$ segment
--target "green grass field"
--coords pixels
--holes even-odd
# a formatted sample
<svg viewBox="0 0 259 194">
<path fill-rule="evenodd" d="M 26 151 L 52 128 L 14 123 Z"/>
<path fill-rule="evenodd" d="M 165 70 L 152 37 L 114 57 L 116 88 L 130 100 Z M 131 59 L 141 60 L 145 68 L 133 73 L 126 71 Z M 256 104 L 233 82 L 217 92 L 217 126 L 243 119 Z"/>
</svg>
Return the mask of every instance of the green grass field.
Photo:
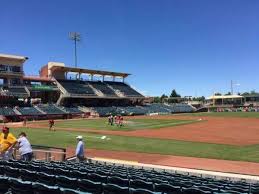
<svg viewBox="0 0 259 194">
<path fill-rule="evenodd" d="M 90 129 L 111 130 L 122 130 L 127 131 L 143 129 L 157 129 L 167 127 L 189 124 L 191 123 L 198 122 L 197 120 L 182 120 L 172 119 L 168 120 L 154 119 L 128 119 L 123 122 L 125 122 L 124 126 L 120 127 L 115 126 L 117 125 L 110 126 L 112 125 L 108 125 L 107 119 L 101 118 L 103 119 L 98 119 L 78 120 L 65 120 L 61 122 L 56 122 L 55 127 L 62 128 L 86 129 L 84 128 Z"/>
<path fill-rule="evenodd" d="M 187 113 L 183 115 L 193 116 L 203 116 L 220 117 L 233 117 L 250 118 L 259 118 L 259 112 L 206 112 L 202 113 Z M 182 115 L 184 114 L 180 114 Z"/>
<path fill-rule="evenodd" d="M 75 147 L 77 143 L 75 137 L 78 135 L 83 135 L 86 142 L 86 147 L 89 148 L 120 151 L 127 151 L 145 153 L 153 153 L 169 155 L 186 156 L 194 157 L 218 159 L 242 161 L 259 162 L 259 145 L 239 146 L 218 144 L 190 142 L 186 141 L 170 140 L 160 139 L 156 138 L 132 137 L 109 135 L 108 139 L 102 140 L 100 134 L 82 132 L 70 131 L 64 130 L 69 128 L 74 129 L 90 128 L 88 129 L 123 130 L 136 130 L 149 128 L 154 129 L 188 124 L 199 121 L 197 119 L 193 120 L 178 120 L 176 114 L 174 119 L 167 120 L 150 118 L 144 119 L 137 118 L 127 119 L 127 123 L 124 127 L 120 128 L 116 126 L 109 126 L 106 119 L 71 120 L 59 121 L 54 125 L 60 129 L 55 132 L 49 132 L 47 128 L 37 129 L 24 128 L 11 130 L 17 135 L 21 131 L 25 131 L 27 134 L 32 144 L 51 146 L 67 148 L 68 147 Z M 207 113 L 185 114 L 183 115 L 198 116 L 235 117 L 259 118 L 259 113 L 233 112 L 224 112 L 222 113 Z M 47 126 L 47 121 L 42 121 L 41 123 Z"/>
<path fill-rule="evenodd" d="M 86 142 L 86 147 L 91 148 L 108 150 L 125 151 L 137 152 L 146 153 L 154 153 L 170 155 L 186 156 L 230 160 L 244 161 L 259 162 L 259 145 L 245 146 L 237 146 L 217 144 L 203 143 L 192 142 L 171 140 L 165 140 L 153 138 L 132 137 L 116 136 L 107 136 L 107 139 L 103 140 L 101 138 L 102 135 L 98 135 L 93 133 L 76 132 L 62 131 L 50 132 L 46 129 L 36 129 L 22 128 L 20 129 L 12 129 L 12 131 L 16 136 L 20 131 L 25 131 L 32 144 L 51 146 L 67 148 L 68 147 L 75 147 L 77 142 L 75 138 L 78 134 L 83 135 Z"/>
</svg>

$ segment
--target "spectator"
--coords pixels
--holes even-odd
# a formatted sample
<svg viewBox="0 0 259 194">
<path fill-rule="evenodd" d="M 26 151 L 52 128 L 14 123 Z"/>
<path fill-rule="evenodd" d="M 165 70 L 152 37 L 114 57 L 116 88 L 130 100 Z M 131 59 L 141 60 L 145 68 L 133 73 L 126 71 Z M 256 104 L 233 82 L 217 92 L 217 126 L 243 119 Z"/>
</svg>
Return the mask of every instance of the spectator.
<svg viewBox="0 0 259 194">
<path fill-rule="evenodd" d="M 8 160 L 12 158 L 13 151 L 13 147 L 14 147 L 17 141 L 17 140 L 13 134 L 9 132 L 9 128 L 7 127 L 3 127 L 2 132 L 0 136 L 0 158 L 5 159 L 3 160 Z"/>
<path fill-rule="evenodd" d="M 78 142 L 76 149 L 76 156 L 78 161 L 81 162 L 85 160 L 84 153 L 84 145 L 83 138 L 82 136 L 78 136 L 75 138 L 79 141 Z"/>
<path fill-rule="evenodd" d="M 30 142 L 28 140 L 25 132 L 21 132 L 19 135 L 19 137 L 17 141 L 19 145 L 18 144 L 19 150 L 19 152 L 21 156 L 21 160 L 27 161 L 31 161 L 33 156 L 32 148 Z"/>
</svg>

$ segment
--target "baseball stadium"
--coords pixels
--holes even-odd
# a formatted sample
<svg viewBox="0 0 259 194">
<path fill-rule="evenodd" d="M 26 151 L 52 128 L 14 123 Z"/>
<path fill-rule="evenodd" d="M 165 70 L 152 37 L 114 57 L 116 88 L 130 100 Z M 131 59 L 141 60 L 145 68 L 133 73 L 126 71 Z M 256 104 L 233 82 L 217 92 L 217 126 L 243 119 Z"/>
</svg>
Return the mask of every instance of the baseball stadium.
<svg viewBox="0 0 259 194">
<path fill-rule="evenodd" d="M 259 110 L 259 95 L 230 95 L 226 96 L 214 95 L 207 98 L 203 104 L 198 106 L 187 102 L 183 99 L 173 103 L 165 102 L 155 103 L 153 98 L 144 96 L 127 82 L 128 73 L 122 72 L 87 69 L 68 66 L 61 62 L 48 62 L 40 68 L 39 76 L 26 76 L 23 70 L 29 57 L 7 54 L 0 54 L 1 101 L 0 116 L 3 127 L 8 127 L 15 137 L 22 132 L 26 133 L 32 145 L 33 160 L 29 162 L 20 160 L 20 156 L 16 149 L 13 150 L 13 158 L 9 160 L 0 160 L 0 193 L 21 194 L 35 193 L 39 194 L 50 193 L 110 193 L 142 193 L 169 193 L 259 193 L 259 130 L 258 126 Z M 80 134 L 85 144 L 85 162 L 75 162 L 76 138 Z M 120 124 L 110 122 L 109 118 L 113 116 L 123 118 Z M 50 119 L 54 122 L 50 127 L 49 123 Z M 95 81 L 96 76 L 102 79 Z"/>
</svg>

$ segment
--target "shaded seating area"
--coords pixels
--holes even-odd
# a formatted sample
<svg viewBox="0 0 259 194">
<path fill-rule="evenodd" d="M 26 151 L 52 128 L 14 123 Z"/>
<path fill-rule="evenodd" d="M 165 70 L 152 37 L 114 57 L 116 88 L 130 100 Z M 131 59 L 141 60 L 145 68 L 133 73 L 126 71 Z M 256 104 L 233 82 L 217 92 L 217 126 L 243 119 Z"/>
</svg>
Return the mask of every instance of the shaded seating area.
<svg viewBox="0 0 259 194">
<path fill-rule="evenodd" d="M 27 97 L 28 95 L 28 94 L 24 87 L 12 87 L 10 88 L 6 88 L 4 89 L 8 95 L 19 97 Z"/>
<path fill-rule="evenodd" d="M 42 105 L 44 104 L 41 104 L 37 105 L 42 111 L 48 114 L 65 114 L 65 112 L 61 110 L 54 105 L 52 104 L 46 104 Z"/>
<path fill-rule="evenodd" d="M 31 193 L 35 194 L 52 193 L 81 193 L 118 194 L 122 193 L 129 194 L 139 193 L 144 194 L 172 194 L 177 193 L 188 194 L 199 193 L 197 194 L 210 193 L 233 193 L 237 194 L 246 193 L 259 193 L 259 183 L 233 182 L 229 180 L 220 180 L 199 176 L 195 176 L 187 174 L 179 174 L 163 171 L 157 171 L 153 169 L 147 170 L 148 169 L 121 166 L 99 163 L 87 163 L 59 162 L 45 162 L 35 161 L 29 162 L 14 161 L 0 161 L 0 193 L 9 194 Z"/>
<path fill-rule="evenodd" d="M 8 107 L 0 107 L 0 115 L 7 116 L 16 115 L 12 108 Z"/>
<path fill-rule="evenodd" d="M 103 82 L 109 85 L 115 90 L 117 90 L 122 93 L 127 97 L 143 97 L 143 95 L 138 92 L 128 85 L 122 82 L 116 82 L 108 81 Z"/>
<path fill-rule="evenodd" d="M 17 110 L 23 115 L 33 115 L 31 116 L 38 115 L 42 115 L 42 113 L 35 108 L 33 107 L 17 107 L 16 110 Z"/>
<path fill-rule="evenodd" d="M 87 82 L 78 80 L 59 80 L 58 82 L 65 88 L 68 93 L 78 95 L 93 96 L 97 96 L 93 89 L 91 88 Z"/>
<path fill-rule="evenodd" d="M 94 82 L 96 81 L 90 81 L 92 82 L 88 82 L 88 83 L 98 90 L 102 92 L 105 96 L 112 97 L 118 97 L 115 92 L 104 83 L 105 82 L 98 81 Z"/>
<path fill-rule="evenodd" d="M 76 107 L 67 107 L 59 106 L 64 112 L 72 114 L 75 114 L 84 113 Z"/>
</svg>

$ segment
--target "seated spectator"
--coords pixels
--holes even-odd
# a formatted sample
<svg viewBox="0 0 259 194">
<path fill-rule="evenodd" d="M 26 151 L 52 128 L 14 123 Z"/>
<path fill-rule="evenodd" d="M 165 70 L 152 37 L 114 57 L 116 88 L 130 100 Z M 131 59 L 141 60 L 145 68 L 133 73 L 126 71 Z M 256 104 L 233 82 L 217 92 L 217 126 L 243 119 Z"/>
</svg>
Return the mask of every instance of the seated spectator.
<svg viewBox="0 0 259 194">
<path fill-rule="evenodd" d="M 17 141 L 15 137 L 12 133 L 9 132 L 9 128 L 7 127 L 3 127 L 2 132 L 0 136 L 0 158 L 4 159 L 2 160 L 7 160 L 12 159 L 13 149 Z"/>
<path fill-rule="evenodd" d="M 30 143 L 27 138 L 27 136 L 25 132 L 21 132 L 19 135 L 19 137 L 17 141 L 19 145 L 18 144 L 19 150 L 19 152 L 21 156 L 21 160 L 27 161 L 31 161 L 33 156 L 32 148 Z"/>
</svg>

